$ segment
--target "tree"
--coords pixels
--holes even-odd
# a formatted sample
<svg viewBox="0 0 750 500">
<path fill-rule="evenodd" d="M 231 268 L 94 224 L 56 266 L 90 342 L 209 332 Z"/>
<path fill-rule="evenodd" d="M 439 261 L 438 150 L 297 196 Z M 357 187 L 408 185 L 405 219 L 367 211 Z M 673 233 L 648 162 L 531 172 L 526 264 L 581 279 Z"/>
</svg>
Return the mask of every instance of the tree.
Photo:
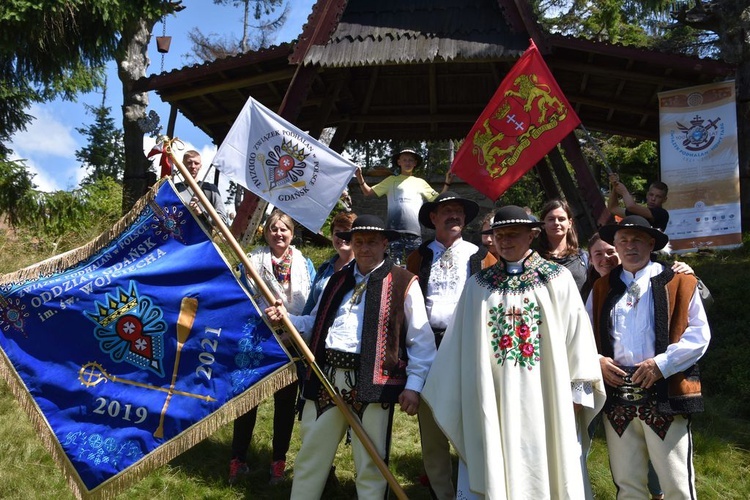
<svg viewBox="0 0 750 500">
<path fill-rule="evenodd" d="M 115 126 L 115 122 L 111 115 L 111 108 L 106 106 L 106 85 L 102 94 L 102 104 L 97 107 L 86 105 L 87 111 L 95 116 L 94 124 L 84 127 L 76 128 L 77 131 L 88 139 L 88 144 L 75 152 L 76 159 L 82 162 L 82 167 L 88 172 L 81 185 L 93 184 L 98 179 L 105 177 L 121 182 L 124 163 L 123 131 Z"/>
<path fill-rule="evenodd" d="M 118 75 L 123 87 L 123 132 L 125 151 L 125 167 L 123 177 L 123 212 L 127 212 L 155 180 L 155 174 L 149 175 L 150 163 L 143 154 L 143 136 L 149 127 L 144 126 L 147 120 L 148 92 L 137 92 L 133 90 L 137 80 L 146 76 L 146 71 L 150 63 L 148 55 L 148 47 L 153 27 L 160 18 L 182 10 L 181 0 L 168 2 L 162 1 L 154 8 L 144 8 L 139 11 L 138 16 L 129 17 L 121 26 L 121 37 L 116 49 L 115 59 L 118 67 Z M 140 0 L 144 2 L 154 2 L 157 0 Z"/>
<path fill-rule="evenodd" d="M 6 141 L 14 131 L 23 129 L 31 117 L 23 111 L 32 102 L 46 100 L 57 94 L 72 98 L 78 92 L 92 89 L 99 81 L 103 65 L 114 58 L 118 63 L 118 73 L 123 84 L 123 126 L 125 149 L 125 160 L 123 208 L 127 211 L 146 189 L 148 165 L 142 150 L 142 132 L 137 124 L 146 117 L 147 93 L 133 93 L 133 84 L 139 78 L 145 76 L 148 60 L 146 51 L 152 28 L 156 21 L 167 15 L 182 10 L 181 0 L 122 0 L 118 2 L 95 2 L 83 0 L 4 0 L 0 5 L 0 98 L 0 140 Z"/>
<path fill-rule="evenodd" d="M 236 7 L 243 6 L 243 33 L 240 39 L 230 36 L 220 36 L 216 34 L 205 34 L 197 27 L 192 29 L 187 35 L 192 45 L 192 52 L 183 57 L 190 63 L 201 63 L 211 61 L 270 46 L 273 41 L 273 33 L 282 27 L 286 20 L 290 8 L 289 3 L 284 0 L 214 0 L 215 5 L 232 5 Z M 252 17 L 259 23 L 255 25 L 250 24 L 250 16 L 251 6 L 253 11 Z M 275 11 L 279 8 L 283 9 L 277 16 Z"/>
<path fill-rule="evenodd" d="M 687 2 L 669 13 L 677 26 L 685 26 L 698 30 L 716 34 L 716 44 L 723 59 L 730 63 L 737 65 L 736 80 L 735 84 L 738 116 L 738 140 L 740 181 L 743 229 L 750 229 L 750 134 L 750 91 L 750 6 L 746 0 L 713 0 L 707 1 L 695 0 L 692 8 Z"/>
</svg>

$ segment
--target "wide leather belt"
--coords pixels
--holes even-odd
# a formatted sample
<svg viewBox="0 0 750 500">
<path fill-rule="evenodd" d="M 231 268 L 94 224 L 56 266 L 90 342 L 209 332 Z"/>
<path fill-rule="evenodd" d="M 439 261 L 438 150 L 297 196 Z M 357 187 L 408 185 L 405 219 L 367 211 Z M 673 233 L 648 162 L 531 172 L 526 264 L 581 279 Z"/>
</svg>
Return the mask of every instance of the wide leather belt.
<svg viewBox="0 0 750 500">
<path fill-rule="evenodd" d="M 632 374 L 636 371 L 637 367 L 623 367 L 619 367 L 628 373 L 623 378 L 624 384 L 613 389 L 613 396 L 622 404 L 642 404 L 646 403 L 652 394 L 652 390 L 643 388 L 638 385 L 632 383 Z"/>
</svg>

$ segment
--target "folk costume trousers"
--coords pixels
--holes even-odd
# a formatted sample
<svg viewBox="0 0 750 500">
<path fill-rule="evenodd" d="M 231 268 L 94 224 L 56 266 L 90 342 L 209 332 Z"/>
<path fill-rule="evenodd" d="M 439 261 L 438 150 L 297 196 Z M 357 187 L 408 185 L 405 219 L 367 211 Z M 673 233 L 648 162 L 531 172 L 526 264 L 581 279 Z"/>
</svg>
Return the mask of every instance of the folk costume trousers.
<svg viewBox="0 0 750 500">
<path fill-rule="evenodd" d="M 675 416 L 663 440 L 644 421 L 637 417 L 631 420 L 620 437 L 617 433 L 605 415 L 604 424 L 612 475 L 618 492 L 617 500 L 644 499 L 650 497 L 648 486 L 648 463 L 650 459 L 657 474 L 666 499 L 676 499 L 693 500 L 697 498 L 695 487 L 695 473 L 692 460 L 693 443 L 690 417 Z"/>
<path fill-rule="evenodd" d="M 334 405 L 318 415 L 315 401 L 307 400 L 304 407 L 300 430 L 302 443 L 294 464 L 294 476 L 291 496 L 291 500 L 307 500 L 320 498 L 322 494 L 339 444 L 345 434 L 348 423 L 340 410 Z M 387 482 L 356 435 L 352 434 L 352 450 L 356 473 L 356 487 L 358 500 L 383 500 L 387 487 Z M 380 456 L 385 457 L 390 428 L 392 405 L 385 409 L 378 403 L 371 403 L 366 406 L 361 419 L 362 426 L 374 444 Z M 353 370 L 336 369 L 331 381 L 340 395 L 342 387 L 348 393 L 352 388 Z"/>
<path fill-rule="evenodd" d="M 432 410 L 427 404 L 421 403 L 418 410 L 419 427 L 424 468 L 429 480 L 432 491 L 438 500 L 452 500 L 456 498 L 456 490 L 452 479 L 453 473 L 449 441 L 435 421 Z"/>
</svg>

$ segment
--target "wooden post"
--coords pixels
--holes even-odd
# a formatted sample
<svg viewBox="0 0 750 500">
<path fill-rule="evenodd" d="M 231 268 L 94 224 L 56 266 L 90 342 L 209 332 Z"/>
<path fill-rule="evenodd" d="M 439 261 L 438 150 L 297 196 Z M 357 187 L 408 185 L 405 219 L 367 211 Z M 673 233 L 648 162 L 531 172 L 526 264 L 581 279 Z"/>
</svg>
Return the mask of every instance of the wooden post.
<svg viewBox="0 0 750 500">
<path fill-rule="evenodd" d="M 288 316 L 284 315 L 282 321 L 283 327 L 289 334 L 297 349 L 303 356 L 335 403 L 386 480 L 394 493 L 399 499 L 407 500 L 408 498 L 384 461 L 380 456 L 376 447 L 364 429 L 359 419 L 342 399 L 316 362 L 315 357 L 290 320 Z M 262 279 L 258 275 L 241 246 L 233 236 L 231 231 L 224 223 L 193 177 L 172 150 L 171 143 L 167 142 L 165 152 L 170 155 L 176 166 L 184 178 L 185 182 L 199 200 L 203 209 L 210 217 L 219 233 L 223 236 L 230 248 L 243 265 L 245 270 L 265 299 L 270 304 L 274 304 L 277 299 Z"/>
</svg>

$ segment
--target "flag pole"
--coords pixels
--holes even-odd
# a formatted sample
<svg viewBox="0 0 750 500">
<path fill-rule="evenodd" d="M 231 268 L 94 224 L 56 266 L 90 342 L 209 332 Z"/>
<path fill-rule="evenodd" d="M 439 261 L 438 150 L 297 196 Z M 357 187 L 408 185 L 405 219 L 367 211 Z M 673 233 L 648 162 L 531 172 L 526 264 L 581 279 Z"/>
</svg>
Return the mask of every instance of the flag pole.
<svg viewBox="0 0 750 500">
<path fill-rule="evenodd" d="M 283 315 L 281 322 L 290 335 L 297 349 L 303 356 L 335 403 L 386 480 L 397 498 L 404 500 L 408 500 L 408 497 L 384 461 L 380 456 L 376 447 L 362 425 L 360 421 L 336 391 L 317 363 L 313 354 L 287 315 Z M 169 154 L 178 169 L 184 178 L 185 183 L 190 187 L 215 225 L 260 291 L 269 304 L 275 304 L 276 298 L 254 268 L 241 247 L 195 180 L 172 150 L 172 143 L 178 139 L 169 140 L 165 138 L 164 154 Z"/>
<path fill-rule="evenodd" d="M 593 147 L 597 153 L 601 160 L 608 174 L 610 175 L 614 173 L 610 167 L 603 153 L 591 136 L 590 134 L 582 123 L 578 125 L 583 131 L 586 138 Z"/>
</svg>

